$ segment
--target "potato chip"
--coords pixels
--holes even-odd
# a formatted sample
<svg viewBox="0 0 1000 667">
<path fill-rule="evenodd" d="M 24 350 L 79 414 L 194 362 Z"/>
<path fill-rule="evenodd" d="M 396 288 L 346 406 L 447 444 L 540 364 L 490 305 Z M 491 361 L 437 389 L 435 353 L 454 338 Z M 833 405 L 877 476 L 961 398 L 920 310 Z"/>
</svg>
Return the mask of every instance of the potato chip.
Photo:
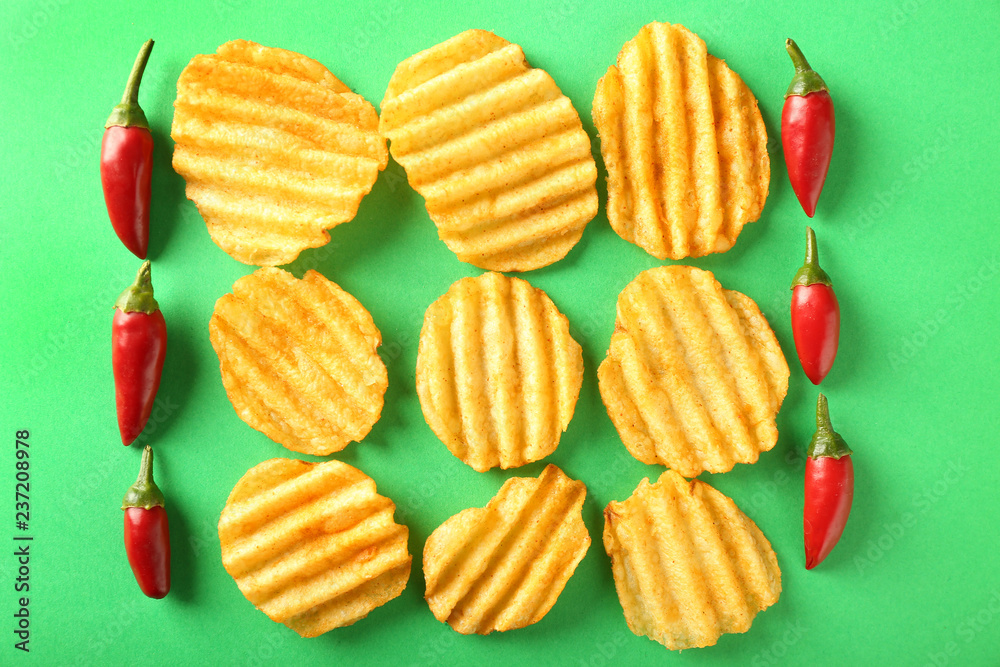
<svg viewBox="0 0 1000 667">
<path fill-rule="evenodd" d="M 343 449 L 349 442 L 362 440 L 379 418 L 388 381 L 386 368 L 376 352 L 382 338 L 370 315 L 356 299 L 315 271 L 308 271 L 301 281 L 279 268 L 263 268 L 235 282 L 232 293 L 224 295 L 216 303 L 210 322 L 210 339 L 219 358 L 223 384 L 236 412 L 247 424 L 293 451 L 322 456 Z"/>
<path fill-rule="evenodd" d="M 431 534 L 424 547 L 423 560 L 427 601 L 436 618 L 463 634 L 486 634 L 525 627 L 541 620 L 551 608 L 590 546 L 591 540 L 582 518 L 582 507 L 586 494 L 586 485 L 568 478 L 557 466 L 548 465 L 538 478 L 510 478 L 484 508 L 470 508 L 448 519 Z"/>
<path fill-rule="evenodd" d="M 268 266 L 290 263 L 303 249 L 325 245 L 330 237 L 326 230 L 354 218 L 362 198 L 369 192 L 388 158 L 384 140 L 378 135 L 378 117 L 372 105 L 354 93 L 318 62 L 293 52 L 238 40 L 221 45 L 216 54 L 195 56 L 180 75 L 171 135 L 175 142 L 173 167 L 187 182 L 186 196 L 196 203 L 214 242 L 232 257 L 244 263 Z"/>
<path fill-rule="evenodd" d="M 478 277 L 461 279 L 427 309 L 420 337 L 417 364 L 417 391 L 426 421 L 454 455 L 481 473 L 493 467 L 511 468 L 544 458 L 554 451 L 573 414 L 582 381 L 583 365 L 581 348 L 570 335 L 568 321 L 543 291 L 520 279 L 489 272 Z"/>
<path fill-rule="evenodd" d="M 700 480 L 688 481 L 669 469 L 653 485 L 645 478 L 625 502 L 610 502 L 605 510 L 604 544 L 611 561 L 615 584 L 629 628 L 637 635 L 646 636 L 673 650 L 713 646 L 722 634 L 747 632 L 756 614 L 778 601 L 781 590 L 781 575 L 775 553 L 757 525 L 739 510 L 731 499 Z"/>
<path fill-rule="evenodd" d="M 770 171 L 766 131 L 756 100 L 745 83 L 720 60 L 707 54 L 705 43 L 683 26 L 652 22 L 641 29 L 638 35 L 624 45 L 616 63 L 598 83 L 593 104 L 593 118 L 601 139 L 601 150 L 608 173 L 607 217 L 620 236 L 660 259 L 694 257 L 728 250 L 735 242 L 744 224 L 758 220 L 768 192 Z"/>
<path fill-rule="evenodd" d="M 407 549 L 408 528 L 394 521 L 395 504 L 377 493 L 375 482 L 358 469 L 336 460 L 318 463 L 278 458 L 263 462 L 247 472 L 234 487 L 220 516 L 219 529 L 223 564 L 246 598 L 273 620 L 285 624 L 303 637 L 314 637 L 332 629 L 353 624 L 378 607 L 401 594 L 409 578 L 412 558 Z"/>
<path fill-rule="evenodd" d="M 581 238 L 585 226 L 597 213 L 596 170 L 589 139 L 572 104 L 545 71 L 529 67 L 521 48 L 485 30 L 470 30 L 399 63 L 381 105 L 380 132 L 390 140 L 392 156 L 405 168 L 410 185 L 425 198 L 428 214 L 437 226 L 439 235 L 459 259 L 485 269 L 501 271 L 528 271 L 560 260 Z"/>
<path fill-rule="evenodd" d="M 723 289 L 709 271 L 679 265 L 654 268 L 641 273 L 623 290 L 618 300 L 616 326 L 607 356 L 597 371 L 601 396 L 626 448 L 641 462 L 664 464 L 691 478 L 706 470 L 713 473 L 729 471 L 736 463 L 755 463 L 761 451 L 769 451 L 777 441 L 775 418 L 787 391 L 789 370 L 777 340 L 755 303 L 743 294 Z"/>
</svg>

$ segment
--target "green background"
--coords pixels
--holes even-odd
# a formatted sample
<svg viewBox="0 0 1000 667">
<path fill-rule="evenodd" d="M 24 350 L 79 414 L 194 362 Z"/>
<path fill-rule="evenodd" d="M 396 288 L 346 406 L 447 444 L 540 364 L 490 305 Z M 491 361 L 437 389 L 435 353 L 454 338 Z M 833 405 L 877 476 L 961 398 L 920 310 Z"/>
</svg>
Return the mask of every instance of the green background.
<svg viewBox="0 0 1000 667">
<path fill-rule="evenodd" d="M 481 5 L 231 0 L 191 3 L 45 0 L 3 3 L 0 12 L 0 156 L 0 267 L 0 544 L 14 536 L 14 433 L 31 431 L 31 654 L 13 649 L 14 549 L 0 548 L 0 661 L 28 658 L 43 664 L 459 663 L 618 664 L 1000 664 L 1000 514 L 997 489 L 1000 291 L 997 125 L 1000 4 L 992 2 L 665 3 L 522 2 L 503 10 Z M 424 309 L 457 278 L 481 273 L 446 250 L 399 166 L 391 161 L 353 222 L 335 228 L 329 246 L 305 251 L 289 270 L 318 269 L 362 301 L 381 329 L 390 381 L 384 412 L 367 439 L 334 456 L 371 474 L 409 528 L 414 569 L 404 594 L 356 624 L 308 641 L 268 619 L 245 600 L 222 567 L 215 525 L 229 491 L 245 471 L 266 458 L 293 455 L 238 420 L 225 395 L 206 329 L 214 301 L 250 270 L 216 248 L 172 168 L 169 132 L 177 75 L 192 56 L 239 37 L 314 57 L 377 106 L 397 62 L 467 28 L 485 28 L 523 46 L 531 64 L 546 69 L 577 106 L 601 166 L 590 110 L 594 86 L 624 43 L 652 19 L 680 23 L 694 31 L 745 80 L 758 98 L 770 138 L 772 187 L 760 222 L 747 226 L 732 251 L 690 262 L 756 300 L 774 328 L 792 369 L 777 446 L 756 464 L 702 477 L 733 498 L 771 540 L 783 572 L 783 596 L 743 635 L 724 635 L 715 647 L 675 653 L 627 631 L 601 541 L 603 505 L 628 496 L 641 478 L 662 472 L 629 457 L 601 405 L 595 373 L 612 333 L 616 295 L 638 272 L 661 263 L 613 234 L 602 209 L 565 260 L 524 276 L 556 301 L 584 349 L 585 377 L 574 419 L 550 461 L 589 486 L 584 515 L 594 543 L 548 616 L 526 629 L 483 637 L 463 637 L 433 618 L 424 601 L 419 555 L 429 532 L 456 511 L 485 504 L 507 477 L 538 474 L 545 462 L 481 475 L 454 458 L 425 425 L 413 386 L 417 340 Z M 114 237 L 97 180 L 100 136 L 141 42 L 157 39 L 140 97 L 156 138 L 151 256 L 155 288 L 171 335 L 158 407 L 141 441 L 156 444 L 158 480 L 168 499 L 173 551 L 173 589 L 165 601 L 146 600 L 138 590 L 123 555 L 120 498 L 137 473 L 140 447 L 121 448 L 115 417 L 109 338 L 113 299 L 132 280 L 139 263 Z M 793 72 L 782 41 L 792 35 L 830 86 L 837 111 L 837 140 L 831 171 L 813 223 L 842 307 L 840 356 L 822 388 L 829 397 L 835 426 L 855 449 L 857 491 L 851 519 L 836 551 L 815 571 L 804 571 L 801 539 L 802 453 L 811 435 L 816 393 L 797 364 L 787 315 L 790 279 L 802 260 L 806 220 L 787 181 L 778 136 L 783 92 Z"/>
</svg>

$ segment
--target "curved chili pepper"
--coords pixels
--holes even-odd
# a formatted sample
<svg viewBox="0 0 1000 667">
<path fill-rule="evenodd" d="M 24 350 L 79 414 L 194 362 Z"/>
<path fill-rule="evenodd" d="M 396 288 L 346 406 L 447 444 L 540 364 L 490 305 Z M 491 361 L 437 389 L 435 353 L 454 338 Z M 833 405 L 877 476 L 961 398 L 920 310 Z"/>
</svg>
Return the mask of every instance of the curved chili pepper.
<svg viewBox="0 0 1000 667">
<path fill-rule="evenodd" d="M 800 362 L 805 373 L 812 383 L 818 385 L 825 377 L 833 365 L 838 349 L 840 321 L 839 305 L 829 275 L 819 267 L 817 246 L 814 231 L 807 226 L 807 246 L 804 264 L 796 273 L 792 283 L 791 320 L 794 341 Z"/>
<path fill-rule="evenodd" d="M 787 38 L 786 47 L 795 67 L 795 73 L 786 94 L 782 115 L 782 143 L 787 170 L 792 187 L 801 205 L 808 217 L 813 217 L 818 200 L 825 181 L 834 145 L 835 123 L 833 103 L 825 82 L 810 66 L 793 40 Z"/>
<path fill-rule="evenodd" d="M 166 349 L 167 335 L 164 318 L 154 297 L 151 282 L 150 261 L 142 264 L 134 283 L 121 294 L 116 302 L 112 328 L 112 361 L 115 384 L 118 421 L 123 444 L 128 446 L 138 437 L 148 420 L 160 382 Z"/>
<path fill-rule="evenodd" d="M 840 435 L 833 430 L 830 420 L 827 401 L 824 395 L 820 394 L 817 403 L 817 430 L 813 437 L 808 450 L 805 471 L 803 527 L 806 562 L 806 570 L 812 569 L 826 558 L 840 539 L 850 513 L 854 492 L 854 472 L 851 457 L 852 451 Z"/>
<path fill-rule="evenodd" d="M 123 500 L 124 520 L 124 540 L 127 557 L 139 587 L 146 596 L 157 599 L 165 597 L 170 590 L 170 550 L 168 520 L 164 505 L 164 497 L 154 482 L 152 473 L 153 459 L 152 448 L 147 445 L 143 452 L 140 471 L 137 480 L 128 490 Z"/>
<path fill-rule="evenodd" d="M 149 39 L 141 48 L 130 75 L 121 103 L 114 108 L 106 123 L 101 152 L 101 178 L 106 205 L 113 228 L 124 245 L 141 260 L 146 258 L 148 246 L 153 141 L 147 120 L 137 101 L 141 78 L 154 42 Z"/>
</svg>

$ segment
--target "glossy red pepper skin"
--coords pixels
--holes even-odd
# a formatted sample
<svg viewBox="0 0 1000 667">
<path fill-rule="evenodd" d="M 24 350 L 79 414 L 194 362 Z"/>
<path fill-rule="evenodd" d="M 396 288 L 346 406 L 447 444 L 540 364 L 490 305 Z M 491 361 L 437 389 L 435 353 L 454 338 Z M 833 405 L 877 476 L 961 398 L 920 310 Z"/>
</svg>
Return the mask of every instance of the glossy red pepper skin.
<svg viewBox="0 0 1000 667">
<path fill-rule="evenodd" d="M 803 528 L 806 570 L 811 570 L 823 561 L 838 543 L 848 520 L 854 496 L 854 470 L 851 456 L 852 452 L 841 436 L 834 431 L 830 422 L 827 399 L 820 393 L 817 403 L 817 430 L 809 447 L 805 470 Z"/>
<path fill-rule="evenodd" d="M 166 596 L 170 588 L 170 547 L 168 519 L 162 494 L 152 479 L 152 449 L 146 445 L 143 454 L 141 469 L 136 483 L 130 488 L 123 501 L 124 519 L 124 541 L 127 557 L 137 583 L 144 594 L 151 598 L 160 599 Z"/>
<path fill-rule="evenodd" d="M 108 214 L 115 232 L 124 245 L 140 259 L 145 259 L 148 251 L 153 141 L 150 130 L 139 127 L 112 126 L 106 129 L 102 143 L 101 160 L 101 178 Z"/>
<path fill-rule="evenodd" d="M 149 509 L 130 507 L 125 510 L 125 525 L 124 540 L 129 562 L 139 587 L 146 596 L 157 599 L 165 597 L 170 588 L 170 555 L 169 532 L 166 511 L 162 506 L 156 506 Z"/>
<path fill-rule="evenodd" d="M 796 274 L 792 284 L 791 323 L 796 350 L 804 372 L 813 384 L 819 385 L 832 368 L 839 346 L 840 313 L 839 304 L 828 275 L 819 267 L 815 233 L 807 226 L 807 246 L 805 262 Z"/>
<path fill-rule="evenodd" d="M 845 456 L 839 459 L 829 457 L 807 458 L 805 472 L 806 479 L 803 521 L 806 569 L 812 569 L 826 558 L 840 539 L 852 506 L 854 485 L 854 471 L 851 456 Z"/>
<path fill-rule="evenodd" d="M 112 326 L 112 362 L 115 385 L 117 416 L 123 444 L 127 446 L 134 442 L 148 421 L 160 383 L 166 350 L 167 334 L 164 318 L 152 295 L 149 261 L 142 265 L 134 285 L 127 289 L 118 300 Z"/>
<path fill-rule="evenodd" d="M 789 39 L 785 43 L 796 69 L 796 73 L 786 95 L 782 113 L 781 134 L 785 162 L 791 186 L 808 218 L 813 217 L 828 171 L 833 151 L 835 132 L 835 116 L 833 102 L 825 83 L 810 67 L 793 41 Z"/>
<path fill-rule="evenodd" d="M 124 245 L 140 259 L 145 259 L 148 252 L 153 140 L 146 117 L 138 103 L 139 84 L 153 45 L 153 40 L 148 40 L 141 49 L 130 74 L 122 100 L 113 110 L 105 125 L 106 129 L 102 143 L 100 167 L 103 192 L 110 220 L 116 233 Z"/>
<path fill-rule="evenodd" d="M 794 286 L 791 309 L 791 321 L 795 346 L 804 372 L 814 385 L 819 385 L 832 368 L 837 352 L 839 341 L 840 313 L 838 301 L 831 286 L 820 284 Z"/>
</svg>

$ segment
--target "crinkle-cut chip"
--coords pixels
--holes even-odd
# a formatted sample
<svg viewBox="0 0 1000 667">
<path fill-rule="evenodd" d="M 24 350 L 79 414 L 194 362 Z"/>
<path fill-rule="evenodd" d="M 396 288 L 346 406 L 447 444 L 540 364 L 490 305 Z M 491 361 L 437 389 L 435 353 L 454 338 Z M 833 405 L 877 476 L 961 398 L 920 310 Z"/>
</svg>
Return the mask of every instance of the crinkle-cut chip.
<svg viewBox="0 0 1000 667">
<path fill-rule="evenodd" d="M 600 393 L 609 414 L 630 454 L 644 463 L 665 465 L 690 478 L 704 471 L 716 473 L 730 470 L 737 463 L 753 463 L 777 442 L 776 416 L 787 391 L 789 369 L 772 330 L 754 302 L 741 293 L 722 289 L 711 273 L 693 267 L 676 265 L 646 270 L 625 287 L 618 299 L 616 326 L 607 356 L 598 369 Z"/>
<path fill-rule="evenodd" d="M 624 239 L 639 246 L 658 259 L 694 257 L 725 251 L 733 246 L 744 224 L 758 220 L 768 193 L 770 172 L 766 130 L 755 98 L 745 83 L 720 60 L 707 54 L 705 42 L 682 26 L 653 22 L 642 28 L 637 36 L 624 45 L 616 62 L 598 83 L 593 104 L 593 118 L 601 140 L 601 151 L 608 173 L 607 214 L 613 229 Z"/>
<path fill-rule="evenodd" d="M 667 469 L 653 485 L 645 478 L 625 502 L 610 501 L 605 510 L 604 544 L 611 561 L 614 580 L 629 628 L 637 635 L 646 636 L 673 650 L 713 646 L 722 634 L 747 632 L 756 614 L 778 601 L 781 590 L 781 575 L 774 550 L 754 522 L 741 512 L 730 498 L 700 480 L 687 481 L 675 472 Z"/>
<path fill-rule="evenodd" d="M 540 621 L 551 608 L 590 546 L 591 540 L 582 518 L 582 509 L 587 486 L 568 477 L 556 466 L 548 465 L 538 478 L 510 478 L 484 508 L 469 508 L 449 518 L 430 535 L 424 547 L 423 566 L 426 583 L 426 599 L 435 617 L 462 634 L 480 634 L 522 628 Z"/>
<path fill-rule="evenodd" d="M 250 426 L 293 451 L 322 456 L 343 449 L 349 442 L 362 440 L 379 418 L 388 381 L 387 371 L 376 351 L 382 338 L 369 313 L 356 299 L 316 271 L 308 271 L 301 281 L 280 268 L 262 268 L 236 281 L 232 292 L 217 300 L 209 325 L 211 342 L 219 358 L 223 384 L 236 413 Z"/>
<path fill-rule="evenodd" d="M 407 549 L 408 528 L 394 522 L 395 503 L 376 492 L 375 482 L 361 471 L 337 460 L 314 463 L 276 457 L 251 468 L 234 487 L 222 512 L 218 525 L 223 564 L 246 598 L 273 620 L 284 624 L 304 637 L 313 637 L 364 618 L 369 612 L 401 594 L 409 578 L 412 558 Z"/>
<path fill-rule="evenodd" d="M 526 281 L 489 272 L 478 277 L 461 279 L 427 309 L 420 337 L 416 373 L 418 395 L 426 421 L 454 455 L 481 473 L 497 466 L 505 469 L 520 466 L 546 457 L 555 450 L 572 417 L 581 386 L 583 370 L 582 349 L 570 335 L 568 321 L 543 291 L 533 287 Z"/>
<path fill-rule="evenodd" d="M 399 63 L 382 102 L 381 134 L 390 140 L 391 155 L 405 168 L 410 185 L 425 198 L 428 214 L 437 226 L 440 237 L 459 259 L 485 269 L 501 271 L 525 271 L 545 266 L 562 258 L 580 240 L 585 226 L 597 213 L 596 170 L 589 139 L 572 104 L 546 72 L 528 66 L 522 48 L 485 30 L 469 30 Z"/>
<path fill-rule="evenodd" d="M 363 197 L 369 192 L 388 159 L 385 141 L 378 133 L 378 117 L 372 105 L 354 93 L 319 63 L 299 54 L 238 39 L 220 46 L 216 54 L 195 56 L 180 75 L 171 135 L 175 142 L 173 167 L 187 182 L 186 196 L 196 203 L 214 242 L 232 257 L 246 264 L 273 266 L 292 262 L 303 249 L 321 246 L 329 241 L 328 229 L 354 218 Z"/>
</svg>

